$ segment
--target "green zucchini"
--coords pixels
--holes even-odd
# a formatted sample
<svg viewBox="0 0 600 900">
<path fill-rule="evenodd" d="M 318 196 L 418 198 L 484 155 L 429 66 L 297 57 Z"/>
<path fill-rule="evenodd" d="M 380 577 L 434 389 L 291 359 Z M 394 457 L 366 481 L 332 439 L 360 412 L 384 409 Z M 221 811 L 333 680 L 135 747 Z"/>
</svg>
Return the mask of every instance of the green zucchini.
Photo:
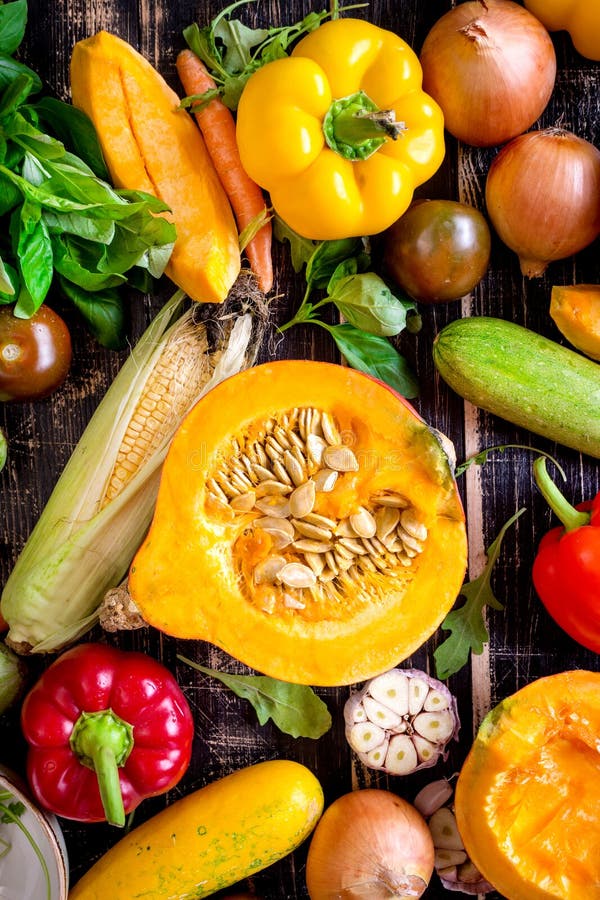
<svg viewBox="0 0 600 900">
<path fill-rule="evenodd" d="M 444 381 L 461 396 L 475 405 L 539 435 L 600 459 L 600 365 L 526 328 L 501 319 L 477 316 L 454 321 L 441 330 L 435 339 L 433 349 L 434 363 Z"/>
</svg>

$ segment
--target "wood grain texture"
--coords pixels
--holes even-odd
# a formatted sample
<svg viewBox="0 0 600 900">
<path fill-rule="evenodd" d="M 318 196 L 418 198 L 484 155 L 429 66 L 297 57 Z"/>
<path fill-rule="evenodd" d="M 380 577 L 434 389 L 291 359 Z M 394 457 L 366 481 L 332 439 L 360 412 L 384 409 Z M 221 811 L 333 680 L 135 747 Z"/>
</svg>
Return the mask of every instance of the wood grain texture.
<svg viewBox="0 0 600 900">
<path fill-rule="evenodd" d="M 495 573 L 494 588 L 506 609 L 489 613 L 490 642 L 484 653 L 448 683 L 457 696 L 464 728 L 447 761 L 433 776 L 457 772 L 468 750 L 476 727 L 490 706 L 538 676 L 571 668 L 598 668 L 598 657 L 580 648 L 557 628 L 536 598 L 531 585 L 531 567 L 537 542 L 554 520 L 531 482 L 532 451 L 511 450 L 495 454 L 484 468 L 470 468 L 460 481 L 469 527 L 471 578 L 481 572 L 486 550 L 505 521 L 521 506 L 527 510 L 508 533 Z M 197 642 L 174 641 L 149 629 L 119 637 L 90 635 L 154 655 L 172 669 L 185 691 L 195 716 L 196 730 L 193 761 L 184 779 L 168 796 L 145 802 L 134 818 L 139 823 L 179 797 L 242 766 L 265 759 L 288 757 L 303 762 L 321 778 L 327 802 L 355 787 L 386 786 L 410 800 L 433 775 L 421 773 L 406 779 L 389 778 L 369 772 L 352 759 L 343 735 L 342 709 L 350 689 L 319 689 L 333 714 L 333 729 L 318 741 L 293 740 L 268 724 L 259 728 L 253 710 L 221 685 L 201 675 L 177 659 L 178 652 L 207 666 L 237 672 L 248 671 L 217 649 Z M 560 341 L 560 336 L 548 316 L 549 290 L 552 283 L 599 282 L 598 242 L 573 259 L 553 264 L 543 278 L 530 284 L 521 277 L 515 256 L 495 239 L 489 272 L 470 297 L 452 304 L 422 308 L 423 328 L 418 335 L 404 334 L 398 343 L 418 374 L 422 393 L 415 405 L 424 418 L 454 441 L 459 461 L 486 446 L 517 442 L 552 453 L 566 469 L 569 495 L 577 502 L 600 490 L 599 466 L 595 461 L 537 437 L 465 404 L 443 384 L 433 367 L 431 349 L 436 332 L 457 316 L 488 314 L 516 321 Z M 125 357 L 94 346 L 70 308 L 57 297 L 53 300 L 72 330 L 75 347 L 74 367 L 64 388 L 45 402 L 2 407 L 1 416 L 10 441 L 10 460 L 0 477 L 0 573 L 2 584 L 90 415 Z M 68 63 L 74 42 L 104 28 L 119 34 L 147 56 L 177 90 L 174 60 L 184 45 L 181 29 L 196 19 L 203 26 L 222 8 L 215 0 L 200 4 L 184 0 L 29 0 L 30 19 L 22 59 L 39 71 L 51 93 L 68 100 Z M 576 55 L 565 34 L 554 35 L 559 64 L 557 87 L 541 125 L 562 123 L 598 145 L 600 68 Z M 338 359 L 330 339 L 322 329 L 308 325 L 278 337 L 274 326 L 285 321 L 300 302 L 303 287 L 291 267 L 286 247 L 276 245 L 272 328 L 261 350 L 260 361 L 275 358 Z M 448 136 L 446 162 L 433 179 L 418 191 L 418 196 L 456 198 L 485 210 L 484 177 L 496 151 L 464 147 Z M 397 31 L 418 51 L 431 24 L 453 5 L 449 0 L 377 0 L 352 13 Z M 250 887 L 264 900 L 298 900 L 306 897 L 304 871 L 307 847 L 251 880 Z M 84 826 L 63 822 L 74 883 L 118 838 L 118 832 L 104 825 Z M 296 22 L 313 7 L 309 2 L 264 0 L 240 12 L 249 26 Z M 23 771 L 24 748 L 16 710 L 0 719 L 4 762 Z M 171 292 L 166 282 L 154 298 L 131 297 L 131 335 L 133 341 Z M 433 671 L 433 651 L 445 635 L 437 633 L 407 664 Z M 435 878 L 425 896 L 430 900 L 447 896 Z M 44 666 L 44 660 L 31 662 L 31 678 Z"/>
</svg>

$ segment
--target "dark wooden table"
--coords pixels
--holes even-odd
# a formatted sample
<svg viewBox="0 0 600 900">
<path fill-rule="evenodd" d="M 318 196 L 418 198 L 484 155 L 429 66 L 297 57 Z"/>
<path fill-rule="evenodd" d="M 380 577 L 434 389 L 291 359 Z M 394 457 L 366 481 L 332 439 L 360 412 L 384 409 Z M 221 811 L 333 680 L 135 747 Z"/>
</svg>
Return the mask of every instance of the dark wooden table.
<svg viewBox="0 0 600 900">
<path fill-rule="evenodd" d="M 530 452 L 511 450 L 493 457 L 483 468 L 472 467 L 459 480 L 468 518 L 471 578 L 481 572 L 486 549 L 504 522 L 522 506 L 527 510 L 507 535 L 495 572 L 495 591 L 506 607 L 489 615 L 491 639 L 486 651 L 448 683 L 458 697 L 463 731 L 446 764 L 403 780 L 372 774 L 354 762 L 343 735 L 342 710 L 349 688 L 319 690 L 333 714 L 333 729 L 318 741 L 293 740 L 269 725 L 258 727 L 253 711 L 216 682 L 210 683 L 176 660 L 177 652 L 191 653 L 189 646 L 148 629 L 108 640 L 128 648 L 142 649 L 165 662 L 176 674 L 193 708 L 196 724 L 193 761 L 181 784 L 167 796 L 144 803 L 135 816 L 138 823 L 182 795 L 245 765 L 282 756 L 303 762 L 320 777 L 328 802 L 350 789 L 369 785 L 387 787 L 410 800 L 429 778 L 457 771 L 465 757 L 477 725 L 490 706 L 539 676 L 575 667 L 599 669 L 599 657 L 572 642 L 549 618 L 531 587 L 531 566 L 538 539 L 555 522 L 532 484 Z M 422 309 L 423 327 L 419 335 L 403 335 L 400 346 L 418 373 L 422 394 L 415 404 L 422 415 L 454 440 L 459 460 L 486 446 L 518 442 L 553 453 L 566 469 L 572 501 L 584 500 L 600 489 L 598 462 L 513 427 L 464 403 L 441 382 L 432 366 L 431 347 L 435 335 L 445 323 L 459 316 L 487 314 L 515 321 L 561 341 L 548 313 L 550 287 L 553 283 L 600 282 L 597 242 L 575 258 L 551 265 L 545 278 L 527 283 L 520 275 L 516 257 L 495 239 L 489 272 L 473 294 L 460 302 Z M 56 301 L 72 330 L 76 355 L 65 387 L 45 402 L 2 407 L 1 415 L 10 443 L 10 459 L 0 477 L 0 535 L 2 584 L 92 412 L 125 357 L 99 348 L 84 332 L 71 310 Z M 64 99 L 69 99 L 68 64 L 74 42 L 105 27 L 133 43 L 175 87 L 174 60 L 183 45 L 182 28 L 196 19 L 203 25 L 222 7 L 216 0 L 200 4 L 185 0 L 29 0 L 29 23 L 22 58 L 42 75 L 49 91 Z M 598 145 L 600 138 L 600 66 L 578 57 L 565 33 L 554 36 L 559 68 L 556 90 L 540 124 L 562 123 Z M 437 176 L 418 193 L 422 196 L 459 199 L 482 209 L 485 174 L 496 151 L 471 149 L 448 137 L 446 161 Z M 449 0 L 373 0 L 367 9 L 354 13 L 400 33 L 418 52 L 430 25 L 453 5 Z M 108 826 L 64 823 L 73 884 L 120 835 Z M 257 895 L 272 900 L 305 897 L 305 847 L 251 881 Z M 335 360 L 338 356 L 324 331 L 308 326 L 292 330 L 276 346 L 277 357 Z M 301 286 L 293 274 L 284 247 L 274 247 L 277 278 L 272 320 L 283 323 L 300 299 Z M 249 25 L 296 21 L 312 8 L 308 0 L 280 3 L 263 1 L 242 12 Z M 0 719 L 1 761 L 23 772 L 24 748 L 16 710 Z M 130 335 L 135 340 L 172 289 L 165 283 L 154 298 L 132 297 Z M 203 644 L 193 651 L 207 665 L 244 669 L 213 648 Z M 432 653 L 441 636 L 438 632 L 407 664 L 433 669 Z M 447 895 L 435 878 L 425 895 L 432 900 Z M 31 663 L 32 678 L 45 663 L 37 659 Z"/>
</svg>

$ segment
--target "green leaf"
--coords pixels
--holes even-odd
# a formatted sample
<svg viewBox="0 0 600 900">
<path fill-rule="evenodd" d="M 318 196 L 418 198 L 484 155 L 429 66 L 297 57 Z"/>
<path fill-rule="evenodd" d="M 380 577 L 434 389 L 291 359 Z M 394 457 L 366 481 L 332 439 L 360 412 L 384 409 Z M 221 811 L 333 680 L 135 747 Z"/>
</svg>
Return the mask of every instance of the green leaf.
<svg viewBox="0 0 600 900">
<path fill-rule="evenodd" d="M 243 252 L 259 231 L 273 218 L 265 207 L 258 212 L 248 223 L 239 235 L 239 242 L 240 252 Z"/>
<path fill-rule="evenodd" d="M 258 28 L 251 28 L 245 25 L 238 19 L 229 19 L 224 16 L 218 22 L 214 31 L 215 40 L 222 40 L 225 50 L 222 60 L 223 67 L 229 74 L 240 74 L 253 64 L 253 48 L 263 43 L 269 36 L 269 30 Z"/>
<path fill-rule="evenodd" d="M 348 324 L 329 326 L 319 321 L 318 323 L 327 329 L 334 339 L 338 347 L 350 366 L 384 382 L 409 400 L 418 396 L 418 384 L 407 362 L 386 338 L 369 334 Z"/>
<path fill-rule="evenodd" d="M 37 74 L 27 66 L 15 60 L 9 55 L 0 52 L 0 91 L 16 79 L 19 75 L 24 74 L 30 76 L 33 81 L 32 93 L 36 93 L 42 89 L 42 84 L 41 80 Z"/>
<path fill-rule="evenodd" d="M 281 242 L 288 241 L 290 246 L 291 258 L 292 266 L 295 272 L 299 273 L 308 262 L 315 251 L 316 243 L 309 239 L 299 235 L 275 213 L 273 222 L 275 238 Z"/>
<path fill-rule="evenodd" d="M 482 466 L 487 463 L 489 456 L 494 452 L 504 453 L 508 449 L 519 449 L 528 451 L 544 457 L 551 461 L 561 474 L 562 478 L 566 481 L 566 473 L 563 468 L 554 457 L 547 453 L 529 445 L 511 444 L 504 445 L 498 445 L 486 448 L 468 458 L 456 467 L 455 472 L 455 477 L 461 475 L 469 468 L 473 465 L 477 465 Z"/>
<path fill-rule="evenodd" d="M 27 0 L 13 0 L 13 2 L 0 4 L 0 52 L 9 56 L 13 54 L 19 47 L 23 39 L 27 21 Z"/>
<path fill-rule="evenodd" d="M 317 245 L 307 263 L 306 274 L 306 280 L 310 290 L 322 288 L 326 288 L 340 264 L 351 258 L 358 257 L 364 250 L 362 238 L 348 238 L 332 241 L 323 241 Z"/>
<path fill-rule="evenodd" d="M 19 73 L 15 79 L 5 88 L 0 99 L 0 118 L 4 118 L 15 112 L 25 101 L 34 88 L 34 80 L 29 73 Z"/>
<path fill-rule="evenodd" d="M 414 308 L 414 302 L 403 302 L 394 296 L 383 280 L 373 272 L 365 272 L 359 274 L 349 275 L 336 281 L 329 298 L 348 322 L 357 328 L 380 337 L 396 335 L 405 328 L 408 309 Z"/>
<path fill-rule="evenodd" d="M 110 178 L 95 129 L 92 122 L 84 112 L 71 105 L 51 97 L 44 97 L 35 104 L 35 109 L 38 113 L 46 128 L 55 134 L 68 150 L 83 160 L 97 177 L 108 181 Z"/>
<path fill-rule="evenodd" d="M 7 178 L 0 174 L 0 215 L 4 215 L 12 210 L 21 202 L 22 196 L 18 188 Z"/>
<path fill-rule="evenodd" d="M 526 509 L 521 508 L 506 522 L 487 551 L 487 560 L 485 568 L 477 578 L 463 586 L 460 594 L 466 601 L 460 608 L 452 610 L 445 618 L 441 625 L 442 629 L 450 631 L 450 635 L 434 651 L 436 674 L 439 679 L 446 679 L 462 669 L 467 663 L 471 652 L 479 656 L 483 651 L 484 645 L 490 639 L 484 617 L 484 610 L 486 605 L 500 611 L 504 608 L 494 595 L 491 586 L 491 579 L 493 568 L 499 556 L 503 539 L 507 531 Z"/>
<path fill-rule="evenodd" d="M 178 654 L 178 659 L 199 671 L 222 682 L 238 696 L 249 701 L 256 711 L 259 722 L 262 726 L 271 718 L 276 726 L 283 732 L 295 738 L 302 737 L 317 739 L 330 729 L 332 720 L 326 705 L 314 692 L 310 686 L 291 684 L 260 675 L 233 675 L 206 668 Z"/>
<path fill-rule="evenodd" d="M 17 249 L 21 273 L 24 283 L 36 309 L 43 303 L 51 284 L 54 270 L 52 245 L 49 233 L 41 214 L 41 208 L 35 204 L 25 201 L 20 211 L 20 226 Z"/>
<path fill-rule="evenodd" d="M 100 270 L 100 266 L 103 261 L 103 248 L 88 243 L 66 235 L 56 235 L 51 239 L 54 253 L 54 265 L 57 272 L 74 284 L 89 292 L 101 291 L 118 286 L 126 281 L 126 276 L 120 273 Z"/>
<path fill-rule="evenodd" d="M 86 321 L 92 333 L 101 345 L 109 349 L 118 350 L 123 349 L 126 345 L 126 339 L 125 316 L 122 298 L 116 289 L 106 289 L 102 291 L 88 292 L 64 278 L 59 276 L 59 282 L 62 290 L 75 306 Z"/>
<path fill-rule="evenodd" d="M 50 233 L 59 235 L 66 234 L 76 235 L 89 241 L 107 244 L 113 240 L 115 235 L 115 222 L 110 218 L 91 218 L 79 213 L 59 213 L 49 210 L 44 210 L 43 217 Z"/>
</svg>

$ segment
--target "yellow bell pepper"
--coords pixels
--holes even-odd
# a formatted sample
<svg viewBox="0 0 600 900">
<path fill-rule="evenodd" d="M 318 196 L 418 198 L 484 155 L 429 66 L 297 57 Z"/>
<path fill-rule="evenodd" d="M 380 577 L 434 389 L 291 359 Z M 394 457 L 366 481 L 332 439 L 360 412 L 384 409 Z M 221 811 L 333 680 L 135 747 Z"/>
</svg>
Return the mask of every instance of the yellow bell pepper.
<svg viewBox="0 0 600 900">
<path fill-rule="evenodd" d="M 422 72 L 418 58 L 406 42 L 392 33 L 360 19 L 334 19 L 315 30 L 298 43 L 291 56 L 266 64 L 249 78 L 238 106 L 237 135 L 242 164 L 250 176 L 269 192 L 274 209 L 290 227 L 306 238 L 326 240 L 380 233 L 400 217 L 410 204 L 414 189 L 432 176 L 444 158 L 443 114 L 435 101 L 421 90 Z"/>
<path fill-rule="evenodd" d="M 564 30 L 569 32 L 576 50 L 582 55 L 593 60 L 600 60 L 600 3 L 596 0 L 525 0 L 525 7 L 541 21 L 549 31 Z"/>
</svg>

